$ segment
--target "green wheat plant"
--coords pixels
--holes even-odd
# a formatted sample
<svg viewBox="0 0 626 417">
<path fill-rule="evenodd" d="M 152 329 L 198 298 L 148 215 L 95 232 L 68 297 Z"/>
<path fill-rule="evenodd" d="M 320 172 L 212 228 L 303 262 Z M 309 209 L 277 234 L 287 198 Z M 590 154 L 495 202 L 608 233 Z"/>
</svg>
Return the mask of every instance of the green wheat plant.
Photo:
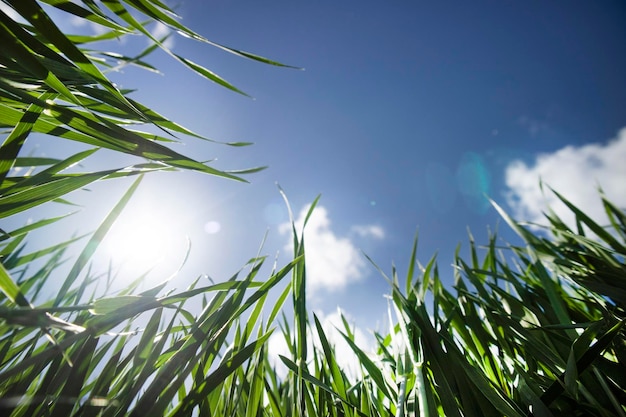
<svg viewBox="0 0 626 417">
<path fill-rule="evenodd" d="M 249 375 L 238 372 L 243 364 L 256 363 L 262 371 L 264 344 L 273 328 L 258 322 L 268 293 L 300 262 L 298 258 L 260 280 L 258 276 L 266 258 L 255 257 L 230 279 L 215 284 L 202 276 L 183 292 L 164 292 L 166 282 L 148 290 L 139 291 L 143 276 L 136 277 L 124 289 L 111 290 L 117 277 L 112 270 L 96 272 L 90 267 L 96 250 L 137 189 L 145 173 L 180 168 L 238 181 L 261 168 L 223 171 L 172 150 L 168 145 L 183 136 L 212 142 L 135 101 L 108 78 L 108 74 L 130 64 L 155 72 L 145 58 L 159 48 L 191 71 L 234 92 L 245 94 L 220 76 L 167 48 L 166 38 L 155 38 L 148 28 L 156 23 L 167 26 L 171 31 L 239 56 L 279 67 L 284 64 L 213 42 L 180 24 L 173 10 L 159 1 L 65 1 L 2 0 L 0 11 L 0 118 L 3 140 L 0 146 L 0 218 L 6 218 L 47 203 L 69 204 L 70 193 L 97 181 L 134 176 L 138 177 L 92 234 L 56 243 L 29 253 L 28 237 L 67 217 L 46 218 L 18 228 L 0 227 L 0 414 L 18 416 L 53 415 L 189 415 L 190 410 L 228 410 L 243 393 Z M 56 140 L 80 142 L 86 149 L 62 159 L 22 156 L 25 142 L 34 134 L 47 135 Z M 137 157 L 137 164 L 79 173 L 75 166 L 103 149 Z M 96 48 L 100 43 L 140 34 L 152 44 L 134 57 Z M 66 18 L 79 18 L 102 29 L 98 35 L 65 34 L 49 16 L 52 9 Z M 68 250 L 83 245 L 66 273 Z M 282 305 L 279 300 L 268 316 L 275 316 Z M 245 146 L 249 143 L 234 142 L 226 146 Z"/>
<path fill-rule="evenodd" d="M 237 181 L 257 169 L 221 171 L 167 147 L 180 136 L 205 139 L 136 101 L 110 81 L 107 74 L 125 64 L 155 70 L 146 59 L 157 48 L 206 79 L 241 94 L 237 88 L 210 71 L 168 49 L 164 38 L 156 39 L 147 28 L 157 22 L 202 43 L 270 65 L 283 64 L 214 43 L 180 24 L 172 10 L 158 0 L 57 1 L 3 0 L 0 16 L 0 126 L 3 142 L 0 148 L 0 220 L 42 205 L 69 203 L 72 193 L 96 181 L 135 176 L 133 183 L 92 233 L 31 250 L 28 239 L 68 216 L 42 219 L 20 227 L 0 226 L 0 416 L 280 416 L 284 417 L 419 416 L 626 416 L 626 213 L 600 194 L 609 224 L 598 223 L 557 193 L 576 219 L 573 228 L 552 212 L 545 217 L 549 224 L 539 231 L 509 217 L 498 205 L 493 204 L 510 227 L 523 239 L 523 245 L 508 245 L 493 235 L 480 247 L 470 234 L 468 257 L 456 253 L 451 270 L 442 273 L 434 256 L 424 265 L 417 260 L 417 237 L 412 245 L 406 275 L 402 278 L 394 266 L 388 274 L 371 262 L 388 282 L 388 329 L 374 332 L 375 349 L 361 347 L 346 317 L 337 332 L 355 356 L 358 370 L 348 369 L 328 330 L 307 307 L 306 230 L 293 230 L 293 258 L 283 266 L 270 265 L 266 257 L 257 255 L 227 279 L 214 281 L 201 275 L 183 290 L 167 290 L 170 280 L 143 290 L 144 276 L 131 277 L 120 290 L 115 269 L 94 270 L 95 252 L 146 176 L 154 171 L 187 169 Z M 60 159 L 23 156 L 24 143 L 33 133 L 51 136 L 56 140 L 81 142 L 87 149 Z M 70 169 L 104 148 L 136 157 L 137 164 L 92 172 Z M 106 28 L 102 35 L 65 35 L 48 16 L 50 8 Z M 152 45 L 133 57 L 94 48 L 101 42 L 133 34 L 150 38 Z M 284 340 L 288 352 L 277 357 L 268 344 L 271 337 Z M 444 277 L 454 276 L 454 285 L 444 285 Z M 306 217 L 315 211 L 316 198 Z"/>
<path fill-rule="evenodd" d="M 572 230 L 555 214 L 548 214 L 548 234 L 536 232 L 513 220 L 496 205 L 504 219 L 525 241 L 525 246 L 497 245 L 496 235 L 492 236 L 484 247 L 478 247 L 471 236 L 469 260 L 456 253 L 453 270 L 456 282 L 449 289 L 442 282 L 435 257 L 423 266 L 417 260 L 417 238 L 412 248 L 407 275 L 402 283 L 394 267 L 389 276 L 379 269 L 390 284 L 389 307 L 389 333 L 374 333 L 378 346 L 374 352 L 365 351 L 355 343 L 354 335 L 345 319 L 341 333 L 358 359 L 361 375 L 355 379 L 338 366 L 337 355 L 317 317 L 313 316 L 316 338 L 314 349 L 304 359 L 294 347 L 307 341 L 284 325 L 284 337 L 292 348 L 292 358 L 281 358 L 295 379 L 284 380 L 278 389 L 283 400 L 275 400 L 271 415 L 351 416 L 626 416 L 626 347 L 624 290 L 626 286 L 626 214 L 606 199 L 602 199 L 610 224 L 602 227 L 557 193 L 576 217 L 576 229 Z M 278 410 L 280 403 L 299 407 L 297 415 L 287 407 Z M 306 318 L 296 317 L 295 327 L 300 320 L 308 323 Z"/>
</svg>

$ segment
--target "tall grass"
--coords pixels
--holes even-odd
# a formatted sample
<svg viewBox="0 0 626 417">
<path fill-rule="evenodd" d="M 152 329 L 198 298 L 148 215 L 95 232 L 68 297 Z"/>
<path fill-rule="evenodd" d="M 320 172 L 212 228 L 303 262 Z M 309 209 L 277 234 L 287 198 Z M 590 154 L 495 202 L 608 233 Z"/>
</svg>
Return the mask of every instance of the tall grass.
<svg viewBox="0 0 626 417">
<path fill-rule="evenodd" d="M 481 248 L 470 237 L 468 258 L 455 254 L 453 287 L 443 286 L 435 257 L 422 266 L 417 259 L 417 238 L 412 246 L 406 276 L 380 271 L 389 283 L 389 330 L 374 334 L 378 347 L 368 352 L 356 342 L 355 333 L 345 318 L 340 333 L 359 361 L 357 375 L 342 367 L 339 354 L 318 318 L 307 310 L 305 232 L 293 229 L 294 259 L 283 266 L 264 267 L 267 258 L 255 256 L 231 278 L 215 283 L 201 276 L 182 292 L 166 292 L 166 282 L 141 292 L 141 275 L 113 292 L 114 272 L 93 270 L 91 264 L 95 251 L 141 182 L 141 174 L 86 241 L 76 239 L 55 242 L 49 247 L 29 253 L 28 238 L 64 218 L 50 218 L 0 233 L 0 415 L 21 416 L 507 416 L 626 416 L 626 344 L 624 326 L 626 307 L 626 214 L 601 195 L 610 224 L 602 226 L 558 195 L 576 217 L 574 230 L 550 213 L 545 233 L 538 233 L 511 219 L 497 206 L 505 220 L 525 240 L 525 246 L 500 245 L 495 235 Z M 143 59 L 155 48 L 162 48 L 190 69 L 234 91 L 240 91 L 213 73 L 168 50 L 162 40 L 153 38 L 142 21 L 161 22 L 190 37 L 269 64 L 278 63 L 212 43 L 179 24 L 172 11 L 158 1 L 42 2 L 109 29 L 105 34 L 93 37 L 64 35 L 34 0 L 3 0 L 23 21 L 19 21 L 0 11 L 0 124 L 7 129 L 0 151 L 0 219 L 29 210 L 38 205 L 68 198 L 68 194 L 94 181 L 172 169 L 189 169 L 237 180 L 242 173 L 217 170 L 164 147 L 172 133 L 198 136 L 128 97 L 105 77 L 109 53 L 84 48 L 96 41 L 138 32 L 152 39 L 153 45 L 135 57 L 118 57 L 123 63 L 150 67 Z M 59 160 L 19 156 L 25 141 L 33 131 L 84 143 L 92 148 Z M 142 163 L 98 172 L 64 173 L 66 169 L 96 152 L 102 147 L 137 156 Z M 290 352 L 278 358 L 289 374 L 282 378 L 267 343 L 273 333 L 281 334 Z M 129 127 L 135 124 L 152 124 L 163 132 L 163 137 Z M 26 175 L 18 176 L 15 167 L 34 167 Z M 293 315 L 284 315 L 283 306 L 291 300 Z M 83 245 L 77 256 L 70 258 L 68 249 Z"/>
<path fill-rule="evenodd" d="M 6 289 L 0 315 L 3 320 L 0 330 L 0 406 L 12 416 L 51 415 L 89 415 L 394 416 L 524 416 L 579 415 L 622 416 L 626 414 L 624 309 L 626 215 L 603 198 L 612 223 L 608 231 L 572 206 L 581 230 L 571 231 L 557 216 L 549 216 L 551 237 L 536 234 L 502 214 L 526 241 L 525 247 L 498 246 L 495 235 L 480 249 L 471 240 L 469 260 L 457 255 L 454 263 L 455 283 L 451 289 L 442 284 L 435 258 L 422 267 L 417 260 L 417 240 L 411 252 L 407 276 L 401 280 L 394 268 L 386 277 L 390 282 L 389 332 L 376 335 L 376 351 L 363 351 L 346 320 L 340 332 L 358 359 L 360 371 L 356 376 L 341 367 L 337 352 L 317 317 L 306 310 L 306 279 L 304 237 L 294 229 L 295 260 L 260 280 L 258 276 L 265 258 L 253 258 L 245 270 L 222 283 L 203 285 L 200 277 L 184 292 L 161 295 L 164 284 L 143 292 L 134 291 L 139 280 L 115 296 L 94 299 L 89 296 L 96 283 L 109 277 L 89 272 L 73 286 L 66 282 L 57 299 L 24 306 L 18 299 L 34 299 L 59 264 L 66 244 L 51 249 L 44 267 L 32 274 L 22 267 L 31 256 L 5 252 L 5 274 L 19 275 L 17 297 Z M 279 326 L 290 353 L 279 358 L 289 371 L 288 377 L 280 377 L 268 352 L 267 339 Z M 291 279 L 272 306 L 264 306 L 269 291 L 291 274 Z M 294 315 L 277 321 L 291 293 Z M 202 310 L 186 307 L 193 298 L 201 298 Z M 594 239 L 586 237 L 582 225 L 595 232 Z"/>
<path fill-rule="evenodd" d="M 390 284 L 389 316 L 391 324 L 388 334 L 376 334 L 377 348 L 375 352 L 364 352 L 355 342 L 355 337 L 345 319 L 342 335 L 359 360 L 361 374 L 355 379 L 338 365 L 337 355 L 317 317 L 312 316 L 315 330 L 304 334 L 317 335 L 305 366 L 297 346 L 308 344 L 303 334 L 285 328 L 284 335 L 292 349 L 291 357 L 280 357 L 294 376 L 274 389 L 282 394 L 268 415 L 347 416 L 558 416 L 626 416 L 626 347 L 624 290 L 626 285 L 626 215 L 605 198 L 601 197 L 611 225 L 602 227 L 558 194 L 575 216 L 577 227 L 574 231 L 555 215 L 546 216 L 550 224 L 543 233 L 532 232 L 496 206 L 506 221 L 526 242 L 525 246 L 498 246 L 496 235 L 492 236 L 484 247 L 478 248 L 470 235 L 470 255 L 466 260 L 457 252 L 454 263 L 455 283 L 451 289 L 443 285 L 435 257 L 423 266 L 417 260 L 417 239 L 411 251 L 407 276 L 401 280 L 394 267 L 389 275 L 380 271 Z M 295 270 L 296 280 L 304 280 L 304 270 Z M 308 317 L 296 315 L 296 323 L 307 322 Z M 593 239 L 587 236 L 585 230 L 593 232 Z"/>
</svg>

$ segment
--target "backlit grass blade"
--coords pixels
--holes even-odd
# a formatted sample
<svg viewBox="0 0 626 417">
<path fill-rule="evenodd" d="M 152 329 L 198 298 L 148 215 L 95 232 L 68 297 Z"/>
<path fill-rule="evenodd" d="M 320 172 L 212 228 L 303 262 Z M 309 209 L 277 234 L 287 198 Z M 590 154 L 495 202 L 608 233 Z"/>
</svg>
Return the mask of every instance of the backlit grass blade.
<svg viewBox="0 0 626 417">
<path fill-rule="evenodd" d="M 73 356 L 72 361 L 76 365 L 71 368 L 65 377 L 63 387 L 60 391 L 56 402 L 56 406 L 52 407 L 52 411 L 51 416 L 58 417 L 72 415 L 72 411 L 77 409 L 80 397 L 92 364 L 91 364 L 98 342 L 98 338 L 88 338 L 77 351 Z"/>
<path fill-rule="evenodd" d="M 577 375 L 581 373 L 595 361 L 608 347 L 618 335 L 626 322 L 623 320 L 616 323 L 608 329 L 605 333 L 601 335 L 593 345 L 584 351 L 580 358 L 575 361 Z M 541 398 L 548 406 L 563 392 L 565 385 L 565 377 L 568 375 L 566 371 L 562 376 L 551 385 L 549 389 L 545 391 Z"/>
<path fill-rule="evenodd" d="M 27 254 L 22 254 L 16 251 L 2 261 L 5 267 L 11 269 L 26 265 L 48 255 L 53 254 L 68 247 L 74 243 L 84 238 L 85 235 L 81 236 L 75 237 L 48 247 L 43 248 Z"/>
<path fill-rule="evenodd" d="M 235 371 L 246 361 L 250 359 L 265 343 L 271 335 L 270 331 L 256 340 L 247 345 L 237 352 L 227 361 L 223 363 L 206 377 L 202 384 L 196 386 L 194 390 L 190 391 L 174 413 L 173 416 L 187 416 L 197 401 L 211 392 L 226 379 L 225 378 Z M 136 409 L 133 413 L 137 413 Z"/>
<path fill-rule="evenodd" d="M 102 112 L 111 116 L 124 117 L 128 117 L 129 109 L 125 107 L 125 104 L 118 101 L 112 101 L 112 96 L 99 89 L 87 86 L 80 86 L 77 88 L 92 98 L 87 107 L 94 111 Z M 248 142 L 223 142 L 214 140 L 207 138 L 180 125 L 138 102 L 128 97 L 129 102 L 136 108 L 140 109 L 142 113 L 147 115 L 153 123 L 169 131 L 180 133 L 193 137 L 215 143 L 224 144 L 234 146 L 245 146 L 251 144 Z"/>
<path fill-rule="evenodd" d="M 128 3 L 132 3 L 134 7 L 157 20 L 158 20 L 172 27 L 186 36 L 212 45 L 230 53 L 243 57 L 267 64 L 277 66 L 298 69 L 302 69 L 300 68 L 286 65 L 276 61 L 265 58 L 255 54 L 231 48 L 209 40 L 194 32 L 180 24 L 178 21 L 172 18 L 162 11 L 152 5 L 151 2 L 140 0 L 132 0 Z"/>
<path fill-rule="evenodd" d="M 20 121 L 16 125 L 0 147 L 0 184 L 4 181 L 9 171 L 13 166 L 22 147 L 26 139 L 32 130 L 34 124 L 43 109 L 39 106 L 31 104 L 24 113 Z M 44 101 L 54 96 L 53 94 L 45 93 L 40 96 L 40 100 Z"/>
<path fill-rule="evenodd" d="M 119 2 L 115 0 L 110 0 L 105 3 L 107 7 L 133 27 L 148 37 L 163 50 L 180 62 L 201 76 L 233 91 L 248 96 L 246 94 L 211 71 L 196 63 L 172 52 L 167 48 L 148 31 L 143 25 L 136 21 L 124 6 Z M 153 18 L 177 29 L 186 35 L 197 40 L 207 41 L 206 39 L 184 27 L 174 19 L 169 16 L 150 6 L 148 2 L 129 2 L 144 13 Z"/>
<path fill-rule="evenodd" d="M 60 79 L 48 68 L 41 63 L 26 47 L 19 39 L 31 36 L 17 25 L 0 10 L 0 40 L 3 44 L 3 48 L 0 53 L 10 60 L 17 62 L 23 71 L 41 80 L 48 86 L 64 97 L 70 102 L 78 103 L 74 95 Z"/>
<path fill-rule="evenodd" d="M 553 193 L 575 214 L 577 219 L 578 219 L 594 233 L 612 248 L 619 253 L 626 253 L 626 246 L 617 241 L 613 236 L 581 210 L 575 206 L 568 200 L 556 191 L 552 190 Z"/>
<path fill-rule="evenodd" d="M 83 138 L 87 139 L 88 143 L 156 161 L 162 162 L 174 167 L 199 171 L 218 176 L 243 181 L 241 178 L 213 168 L 182 155 L 158 143 L 148 140 L 105 119 L 100 118 L 90 113 L 72 109 L 52 103 L 45 103 L 10 86 L 6 86 L 7 89 L 12 90 L 19 96 L 25 100 L 46 107 L 49 114 L 64 124 L 84 134 Z"/>
<path fill-rule="evenodd" d="M 118 39 L 125 35 L 132 34 L 132 30 L 122 26 L 125 30 L 123 32 L 116 30 L 110 30 L 102 33 L 90 35 L 72 34 L 66 34 L 67 38 L 71 41 L 77 45 L 82 45 L 104 41 Z M 93 55 L 99 55 L 101 51 L 82 48 L 83 52 L 88 56 L 92 57 L 93 60 Z"/>
<path fill-rule="evenodd" d="M 313 376 L 306 371 L 302 371 L 299 366 L 288 358 L 281 355 L 278 356 L 283 362 L 293 373 L 298 375 L 305 380 L 329 393 L 351 408 L 360 416 L 367 416 L 358 410 L 344 398 L 343 398 L 332 388 L 318 379 Z"/>
<path fill-rule="evenodd" d="M 376 388 L 380 390 L 388 398 L 392 398 L 380 368 L 375 364 L 361 348 L 356 345 L 352 338 L 347 335 L 343 332 L 339 331 L 343 338 L 347 343 L 352 351 L 358 358 L 361 365 L 367 372 L 368 377 L 375 383 Z"/>
<path fill-rule="evenodd" d="M 95 417 L 101 412 L 103 408 L 120 404 L 115 400 L 110 400 L 108 397 L 115 398 L 115 386 L 114 381 L 119 375 L 119 370 L 123 368 L 124 362 L 124 358 L 122 357 L 124 342 L 127 341 L 127 336 L 120 336 L 117 341 L 113 339 L 102 346 L 101 351 L 107 353 L 108 359 L 104 357 L 97 361 L 98 364 L 102 364 L 102 370 L 98 375 L 91 387 L 89 398 L 81 405 L 76 414 L 86 417 Z"/>
<path fill-rule="evenodd" d="M 61 177 L 56 175 L 56 174 L 73 166 L 84 160 L 98 150 L 96 147 L 70 156 L 67 158 L 35 174 L 22 179 L 14 185 L 3 189 L 2 192 L 2 196 L 7 196 L 26 191 L 33 187 L 45 185 L 47 183 L 69 177 Z"/>
<path fill-rule="evenodd" d="M 406 279 L 406 293 L 409 294 L 413 285 L 413 281 L 415 272 L 415 268 L 417 263 L 417 256 L 418 236 L 417 232 L 414 239 L 409 262 Z"/>
<path fill-rule="evenodd" d="M 42 1 L 67 13 L 75 16 L 79 18 L 84 19 L 101 26 L 113 29 L 119 34 L 122 34 L 133 33 L 124 27 L 119 25 L 102 13 L 95 13 L 98 9 L 96 8 L 86 9 L 77 4 L 61 0 L 42 0 Z"/>
<path fill-rule="evenodd" d="M 119 310 L 125 309 L 130 307 L 145 306 L 148 308 L 152 308 L 163 305 L 155 298 L 146 296 L 122 295 L 124 296 L 110 297 L 95 300 L 89 307 L 89 312 L 94 315 L 105 315 L 113 313 Z"/>
<path fill-rule="evenodd" d="M 21 16 L 25 18 L 46 38 L 51 42 L 69 59 L 86 74 L 120 100 L 132 108 L 132 106 L 126 99 L 117 89 L 83 53 L 66 37 L 37 3 L 33 0 L 7 0 Z M 77 102 L 73 95 L 64 86 L 59 92 L 72 102 Z M 140 118 L 148 119 L 137 110 L 133 108 L 133 113 L 137 114 Z"/>
<path fill-rule="evenodd" d="M 243 95 L 249 97 L 249 95 L 242 91 L 213 72 L 202 66 L 188 59 L 176 54 L 172 55 L 185 65 L 190 68 L 195 72 L 212 81 L 226 88 Z"/>
<path fill-rule="evenodd" d="M 21 291 L 18 285 L 14 282 L 9 273 L 5 268 L 3 264 L 0 261 L 0 289 L 9 300 L 13 303 L 20 306 L 30 306 L 30 304 L 24 296 Z"/>
<path fill-rule="evenodd" d="M 323 350 L 325 363 L 329 368 L 332 376 L 333 388 L 342 398 L 347 398 L 346 383 L 344 376 L 341 372 L 337 364 L 334 352 L 326 336 L 322 326 L 315 314 L 313 316 L 316 330 Z"/>
<path fill-rule="evenodd" d="M 1 235 L 0 236 L 0 242 L 12 238 L 25 235 L 30 232 L 37 229 L 41 228 L 54 223 L 74 214 L 74 212 L 65 215 L 59 216 L 53 218 L 43 219 L 26 225 Z"/>
<path fill-rule="evenodd" d="M 304 70 L 304 68 L 288 65 L 248 52 L 232 48 L 210 41 L 209 43 L 219 48 L 231 53 L 250 59 L 267 64 L 282 67 L 290 68 L 295 69 Z"/>
<path fill-rule="evenodd" d="M 262 408 L 264 389 L 264 380 L 266 371 L 264 358 L 267 347 L 267 339 L 266 339 L 255 353 L 254 357 L 248 361 L 249 368 L 244 378 L 249 384 L 249 389 L 246 390 L 248 407 L 246 407 L 246 417 L 256 417 Z M 263 335 L 262 329 L 263 327 L 262 323 L 259 323 L 259 332 L 257 341 L 262 339 Z"/>
<path fill-rule="evenodd" d="M 618 232 L 623 240 L 626 240 L 626 214 L 621 210 L 614 204 L 603 195 L 602 196 L 602 202 L 608 217 L 610 221 L 614 231 Z"/>
<path fill-rule="evenodd" d="M 225 336 L 228 326 L 237 320 L 246 310 L 260 299 L 288 273 L 299 260 L 295 260 L 284 268 L 274 275 L 248 298 L 244 300 L 244 294 L 248 281 L 244 281 L 240 287 L 228 298 L 215 298 L 213 303 L 207 306 L 192 329 L 190 335 L 158 372 L 154 380 L 144 393 L 135 408 L 134 413 L 138 415 L 143 415 L 150 410 L 162 410 L 185 380 L 180 378 L 171 382 L 171 375 L 179 375 L 184 378 L 192 369 L 187 365 L 190 358 L 198 356 L 198 349 L 202 352 L 211 352 L 218 347 Z M 254 269 L 248 276 L 249 279 L 253 278 L 256 273 Z M 262 264 L 258 264 L 255 269 L 259 268 Z M 162 396 L 158 393 L 164 392 Z"/>
<path fill-rule="evenodd" d="M 16 157 L 14 161 L 14 167 L 24 167 L 43 166 L 52 165 L 61 162 L 61 160 L 56 158 L 36 157 Z"/>
<path fill-rule="evenodd" d="M 105 177 L 115 172 L 114 170 L 89 173 L 74 177 L 67 177 L 50 181 L 16 193 L 0 197 L 0 218 L 7 217 L 36 206 L 53 200 Z"/>
</svg>

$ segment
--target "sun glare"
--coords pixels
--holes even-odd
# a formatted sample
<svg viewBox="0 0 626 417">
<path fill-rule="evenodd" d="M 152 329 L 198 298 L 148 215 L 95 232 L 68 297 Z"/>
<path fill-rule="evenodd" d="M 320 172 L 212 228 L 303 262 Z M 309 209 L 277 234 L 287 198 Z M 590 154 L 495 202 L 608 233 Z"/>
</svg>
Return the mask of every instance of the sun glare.
<svg viewBox="0 0 626 417">
<path fill-rule="evenodd" d="M 113 226 L 104 243 L 107 254 L 115 266 L 119 266 L 128 272 L 141 273 L 154 269 L 163 267 L 171 269 L 175 269 L 184 258 L 186 247 L 186 238 L 180 231 L 176 232 L 177 222 L 165 213 L 151 207 L 147 209 L 133 211 L 132 213 L 124 213 Z"/>
</svg>

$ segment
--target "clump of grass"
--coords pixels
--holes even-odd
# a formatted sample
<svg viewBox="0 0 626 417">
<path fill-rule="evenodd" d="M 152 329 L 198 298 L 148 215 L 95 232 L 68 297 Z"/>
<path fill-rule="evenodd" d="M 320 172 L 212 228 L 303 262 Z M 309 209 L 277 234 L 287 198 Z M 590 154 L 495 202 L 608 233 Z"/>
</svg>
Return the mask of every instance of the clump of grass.
<svg viewBox="0 0 626 417">
<path fill-rule="evenodd" d="M 470 256 L 466 260 L 457 253 L 454 264 L 455 284 L 449 288 L 442 284 L 435 257 L 422 266 L 417 262 L 417 238 L 412 247 L 407 276 L 401 281 L 394 267 L 386 278 L 390 282 L 389 333 L 376 335 L 377 351 L 365 352 L 344 317 L 341 335 L 359 360 L 360 373 L 355 376 L 341 367 L 336 350 L 316 316 L 309 314 L 306 304 L 306 266 L 303 234 L 293 229 L 294 259 L 280 268 L 274 266 L 264 279 L 266 258 L 256 256 L 231 278 L 215 284 L 201 276 L 182 292 L 165 293 L 165 283 L 140 292 L 141 275 L 116 292 L 112 290 L 113 272 L 92 271 L 90 265 L 97 248 L 139 185 L 143 174 L 161 170 L 188 169 L 236 180 L 246 171 L 220 171 L 167 148 L 171 133 L 200 137 L 126 96 L 103 74 L 120 63 L 154 69 L 143 59 L 157 47 L 164 50 L 193 71 L 233 91 L 241 91 L 203 67 L 175 54 L 145 29 L 148 23 L 159 22 L 192 38 L 267 64 L 282 64 L 213 43 L 178 23 L 168 7 L 156 0 L 61 3 L 49 1 L 50 6 L 108 29 L 98 36 L 64 35 L 35 0 L 4 0 L 23 20 L 14 20 L 0 10 L 2 49 L 0 71 L 0 126 L 10 128 L 0 149 L 0 219 L 55 201 L 66 202 L 67 194 L 98 180 L 138 176 L 136 180 L 87 241 L 65 272 L 69 249 L 81 244 L 81 239 L 64 240 L 30 253 L 26 241 L 31 232 L 41 232 L 64 217 L 50 218 L 0 233 L 0 415 L 19 416 L 340 416 L 626 416 L 626 343 L 624 327 L 626 308 L 626 214 L 601 196 L 610 224 L 604 228 L 558 194 L 577 219 L 573 230 L 554 214 L 547 215 L 551 237 L 535 234 L 497 208 L 526 245 L 498 247 L 495 235 L 480 249 L 470 237 Z M 87 144 L 90 148 L 62 159 L 19 156 L 26 139 L 34 132 Z M 142 158 L 140 164 L 94 172 L 64 172 L 103 148 Z M 88 44 L 133 33 L 146 35 L 154 44 L 132 58 L 83 47 Z M 281 379 L 269 357 L 267 340 L 279 326 L 290 352 L 280 358 L 290 373 Z M 158 133 L 128 128 L 132 124 L 153 125 Z M 280 313 L 291 295 L 293 318 Z M 266 305 L 271 290 L 279 292 L 272 307 Z M 12 168 L 32 167 L 24 176 Z"/>
<path fill-rule="evenodd" d="M 407 275 L 402 284 L 394 267 L 388 277 L 381 271 L 391 286 L 389 313 L 391 324 L 389 334 L 375 334 L 378 346 L 374 354 L 363 351 L 357 344 L 346 320 L 342 334 L 360 362 L 361 376 L 353 381 L 337 366 L 336 354 L 317 318 L 313 316 L 318 341 L 305 366 L 293 347 L 291 358 L 281 358 L 296 378 L 284 382 L 278 391 L 287 393 L 278 404 L 302 404 L 297 415 L 364 416 L 542 416 L 575 415 L 626 416 L 626 347 L 624 290 L 626 285 L 626 215 L 608 200 L 601 197 L 611 225 L 602 227 L 562 197 L 556 194 L 575 214 L 577 227 L 574 231 L 555 215 L 548 215 L 550 238 L 533 233 L 496 206 L 504 218 L 526 242 L 525 246 L 498 246 L 495 234 L 483 248 L 477 247 L 470 235 L 470 255 L 468 260 L 456 253 L 454 265 L 455 283 L 451 289 L 443 285 L 435 257 L 422 267 L 417 261 L 417 238 L 413 245 Z M 285 339 L 294 344 L 307 342 L 286 330 Z M 273 415 L 296 415 L 285 407 Z M 585 236 L 585 229 L 594 232 L 594 239 Z M 295 271 L 303 280 L 304 272 Z"/>
<path fill-rule="evenodd" d="M 214 142 L 166 118 L 133 98 L 110 81 L 106 74 L 129 64 L 155 72 L 145 58 L 159 48 L 191 71 L 234 92 L 246 94 L 211 71 L 169 50 L 164 38 L 156 39 L 148 29 L 151 24 L 162 24 L 177 33 L 242 57 L 275 66 L 286 66 L 275 61 L 215 43 L 179 23 L 173 10 L 160 1 L 57 2 L 29 0 L 3 0 L 0 12 L 0 37 L 3 46 L 0 61 L 0 125 L 4 139 L 0 149 L 0 220 L 48 203 L 69 203 L 69 194 L 96 181 L 129 177 L 138 178 L 87 241 L 66 272 L 67 251 L 80 243 L 80 238 L 55 242 L 49 247 L 27 253 L 27 237 L 33 232 L 44 233 L 51 224 L 63 220 L 65 216 L 44 219 L 18 228 L 3 226 L 0 236 L 0 414 L 18 416 L 53 415 L 187 415 L 191 409 L 229 411 L 246 392 L 248 374 L 241 374 L 241 365 L 255 360 L 262 371 L 264 343 L 271 333 L 271 327 L 257 322 L 268 294 L 301 261 L 297 258 L 261 281 L 257 277 L 266 259 L 255 258 L 231 279 L 215 284 L 200 278 L 180 294 L 163 293 L 165 284 L 140 292 L 141 275 L 121 290 L 112 291 L 113 273 L 94 272 L 90 266 L 93 255 L 139 185 L 143 175 L 156 171 L 184 169 L 239 181 L 260 167 L 227 172 L 176 152 L 167 146 L 181 135 Z M 24 157 L 24 144 L 34 134 L 46 134 L 50 140 L 81 142 L 86 149 L 62 158 Z M 75 167 L 103 148 L 138 158 L 138 163 L 93 172 Z M 94 48 L 95 44 L 130 36 L 138 35 L 151 41 L 150 46 L 131 56 Z M 66 18 L 78 19 L 103 29 L 97 35 L 64 33 L 48 14 L 52 9 Z M 282 306 L 279 300 L 269 315 L 269 323 Z M 223 145 L 244 146 L 249 143 L 234 142 Z"/>
</svg>

